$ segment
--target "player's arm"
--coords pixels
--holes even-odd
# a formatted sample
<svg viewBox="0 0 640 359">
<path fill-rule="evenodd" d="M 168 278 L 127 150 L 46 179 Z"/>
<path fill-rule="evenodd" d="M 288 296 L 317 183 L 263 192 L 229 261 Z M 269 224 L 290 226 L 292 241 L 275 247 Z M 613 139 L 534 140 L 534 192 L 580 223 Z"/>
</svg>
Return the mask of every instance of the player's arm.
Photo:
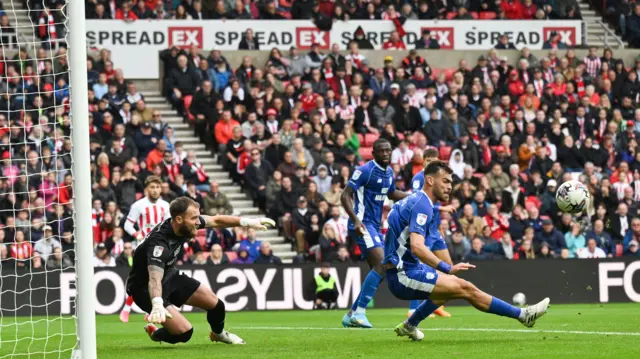
<svg viewBox="0 0 640 359">
<path fill-rule="evenodd" d="M 388 198 L 394 201 L 399 201 L 410 195 L 412 193 L 409 193 L 397 190 L 395 190 L 393 191 L 388 193 Z"/>
<path fill-rule="evenodd" d="M 152 264 L 148 265 L 149 281 L 148 287 L 151 299 L 158 298 L 162 298 L 162 279 L 164 275 L 164 268 Z"/>
<path fill-rule="evenodd" d="M 395 202 L 403 199 L 411 194 L 411 192 L 405 192 L 397 190 L 395 183 L 395 179 L 392 178 L 391 186 L 390 187 L 388 192 L 387 197 Z"/>
<path fill-rule="evenodd" d="M 136 231 L 135 226 L 137 220 L 139 216 L 139 210 L 138 206 L 134 203 L 131 208 L 124 225 L 124 230 L 132 237 L 138 240 L 140 240 L 144 237 L 140 231 Z"/>
<path fill-rule="evenodd" d="M 467 270 L 476 266 L 466 263 L 462 263 L 452 266 L 441 260 L 429 249 L 425 243 L 425 239 L 433 230 L 435 223 L 433 223 L 433 208 L 427 205 L 423 202 L 418 204 L 411 210 L 409 228 L 410 234 L 409 238 L 411 251 L 423 263 L 442 272 L 447 273 L 454 274 L 461 270 Z"/>
<path fill-rule="evenodd" d="M 445 261 L 438 258 L 425 244 L 425 238 L 423 235 L 416 233 L 410 233 L 410 244 L 412 253 L 418 257 L 422 263 L 423 263 L 442 272 L 450 274 L 454 274 L 460 271 L 465 271 L 471 268 L 475 268 L 475 265 L 467 263 L 460 263 L 452 266 Z"/>
<path fill-rule="evenodd" d="M 355 171 L 341 195 L 340 200 L 342 205 L 350 219 L 353 221 L 355 229 L 361 235 L 365 233 L 366 231 L 363 224 L 356 214 L 354 208 L 354 192 L 360 188 L 360 187 L 365 185 L 370 173 L 367 171 L 365 166 L 361 166 Z"/>
<path fill-rule="evenodd" d="M 202 215 L 204 222 L 205 228 L 224 228 L 237 227 L 239 226 L 252 228 L 258 230 L 266 230 L 270 228 L 274 228 L 276 224 L 274 221 L 269 218 L 247 218 L 235 216 L 223 215 L 218 215 L 212 216 Z"/>
<path fill-rule="evenodd" d="M 165 322 L 167 318 L 171 319 L 171 314 L 165 309 L 162 294 L 162 280 L 164 276 L 164 272 L 165 264 L 169 254 L 168 248 L 161 245 L 149 246 L 147 249 L 148 266 L 147 267 L 149 279 L 148 287 L 149 293 L 151 299 L 152 307 L 148 320 L 153 323 L 161 323 Z"/>
</svg>

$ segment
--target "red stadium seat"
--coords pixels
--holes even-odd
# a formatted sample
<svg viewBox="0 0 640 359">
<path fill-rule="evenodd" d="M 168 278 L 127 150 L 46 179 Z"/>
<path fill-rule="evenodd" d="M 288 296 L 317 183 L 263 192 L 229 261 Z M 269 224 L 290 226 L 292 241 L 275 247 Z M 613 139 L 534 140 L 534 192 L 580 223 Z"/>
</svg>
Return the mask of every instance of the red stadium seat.
<svg viewBox="0 0 640 359">
<path fill-rule="evenodd" d="M 358 133 L 357 135 L 358 137 L 359 142 L 361 146 L 364 145 L 365 138 L 363 134 Z"/>
<path fill-rule="evenodd" d="M 363 144 L 361 141 L 361 146 L 364 145 L 366 146 L 369 147 L 373 146 L 373 144 L 379 137 L 379 135 L 369 133 L 365 135 L 365 144 Z"/>
<path fill-rule="evenodd" d="M 433 68 L 432 71 L 432 76 L 431 76 L 434 80 L 438 78 L 436 77 L 440 74 L 441 70 L 442 69 L 437 68 Z"/>
<path fill-rule="evenodd" d="M 230 251 L 225 252 L 225 253 L 229 261 L 230 262 L 231 262 L 237 258 L 238 256 L 236 252 Z"/>
<path fill-rule="evenodd" d="M 195 120 L 195 116 L 193 116 L 189 110 L 193 100 L 193 96 L 191 95 L 185 95 L 183 99 L 185 110 L 190 121 L 191 121 Z"/>
<path fill-rule="evenodd" d="M 497 16 L 498 15 L 494 12 L 480 12 L 479 15 L 478 19 L 483 20 L 492 20 L 496 18 Z"/>
<path fill-rule="evenodd" d="M 450 20 L 454 18 L 457 14 L 456 12 L 448 12 L 446 16 L 447 19 Z"/>
<path fill-rule="evenodd" d="M 479 17 L 479 16 L 478 12 L 470 12 L 471 16 L 475 19 L 478 19 Z"/>
<path fill-rule="evenodd" d="M 358 152 L 361 158 L 366 161 L 374 159 L 373 158 L 373 148 L 371 147 L 360 147 Z"/>
<path fill-rule="evenodd" d="M 142 199 L 141 198 L 145 195 L 142 193 L 136 193 L 136 200 Z"/>
<path fill-rule="evenodd" d="M 615 257 L 621 257 L 623 254 L 623 245 L 621 244 L 617 244 L 616 246 L 616 250 Z"/>
<path fill-rule="evenodd" d="M 444 69 L 445 76 L 447 81 L 451 81 L 454 73 L 458 70 L 454 68 L 449 68 L 451 69 Z"/>
<path fill-rule="evenodd" d="M 440 159 L 444 161 L 448 161 L 450 158 L 452 150 L 452 147 L 450 146 L 441 146 L 439 150 Z"/>
</svg>

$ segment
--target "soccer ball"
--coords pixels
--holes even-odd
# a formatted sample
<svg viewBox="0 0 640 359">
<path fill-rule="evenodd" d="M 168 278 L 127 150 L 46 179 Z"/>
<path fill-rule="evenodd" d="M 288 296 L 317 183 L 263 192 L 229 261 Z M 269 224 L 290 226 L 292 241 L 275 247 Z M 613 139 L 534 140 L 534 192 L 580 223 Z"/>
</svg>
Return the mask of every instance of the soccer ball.
<svg viewBox="0 0 640 359">
<path fill-rule="evenodd" d="M 522 293 L 518 293 L 514 295 L 512 301 L 514 305 L 519 306 L 524 306 L 526 303 L 526 296 Z"/>
<path fill-rule="evenodd" d="M 563 183 L 557 190 L 556 197 L 558 208 L 563 212 L 573 214 L 577 214 L 585 210 L 590 200 L 590 194 L 586 186 L 578 181 L 572 180 Z"/>
</svg>

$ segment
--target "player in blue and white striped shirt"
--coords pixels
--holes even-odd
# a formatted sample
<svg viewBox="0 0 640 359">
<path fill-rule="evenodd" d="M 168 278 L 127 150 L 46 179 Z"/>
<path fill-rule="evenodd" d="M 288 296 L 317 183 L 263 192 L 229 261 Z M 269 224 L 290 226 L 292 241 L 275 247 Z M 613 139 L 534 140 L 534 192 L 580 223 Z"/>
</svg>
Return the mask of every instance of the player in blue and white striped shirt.
<svg viewBox="0 0 640 359">
<path fill-rule="evenodd" d="M 371 268 L 363 283 L 360 294 L 355 300 L 349 312 L 343 317 L 342 324 L 346 327 L 359 327 L 368 328 L 372 327 L 366 316 L 366 308 L 373 297 L 383 277 L 384 272 L 381 263 L 384 256 L 383 245 L 384 238 L 381 233 L 381 221 L 383 207 L 386 197 L 396 201 L 404 198 L 409 194 L 396 190 L 393 172 L 389 166 L 391 157 L 392 148 L 390 142 L 384 139 L 379 139 L 374 142 L 373 149 L 374 160 L 370 161 L 356 169 L 341 196 L 341 203 L 349 216 L 348 227 L 349 236 L 356 241 L 361 250 L 362 256 L 366 258 Z"/>
<path fill-rule="evenodd" d="M 383 262 L 390 291 L 397 297 L 404 300 L 425 300 L 408 319 L 394 329 L 399 336 L 407 336 L 414 340 L 423 340 L 424 334 L 417 328 L 420 322 L 449 300 L 464 299 L 478 309 L 485 312 L 517 319 L 525 326 L 532 327 L 538 318 L 546 313 L 549 303 L 548 298 L 535 305 L 522 309 L 513 306 L 480 290 L 471 283 L 452 274 L 476 267 L 467 263 L 460 263 L 452 266 L 436 257 L 429 248 L 431 237 L 430 232 L 434 214 L 433 207 L 436 201 L 448 201 L 452 188 L 452 171 L 444 162 L 434 161 L 425 168 L 425 182 L 421 191 L 415 193 L 394 205 L 388 217 L 389 226 L 385 240 L 385 257 Z"/>
</svg>

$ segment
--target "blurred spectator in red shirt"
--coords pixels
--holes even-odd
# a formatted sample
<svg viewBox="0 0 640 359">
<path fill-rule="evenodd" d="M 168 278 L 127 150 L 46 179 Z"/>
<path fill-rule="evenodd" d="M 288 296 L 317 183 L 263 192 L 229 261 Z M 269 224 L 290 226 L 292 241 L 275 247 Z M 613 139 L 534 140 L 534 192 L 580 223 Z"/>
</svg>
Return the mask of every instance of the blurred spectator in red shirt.
<svg viewBox="0 0 640 359">
<path fill-rule="evenodd" d="M 390 37 L 387 41 L 383 43 L 383 49 L 388 50 L 406 50 L 406 46 L 397 31 L 393 31 Z"/>
<path fill-rule="evenodd" d="M 504 12 L 505 18 L 510 20 L 523 19 L 523 7 L 519 0 L 502 0 L 500 7 Z"/>
</svg>

